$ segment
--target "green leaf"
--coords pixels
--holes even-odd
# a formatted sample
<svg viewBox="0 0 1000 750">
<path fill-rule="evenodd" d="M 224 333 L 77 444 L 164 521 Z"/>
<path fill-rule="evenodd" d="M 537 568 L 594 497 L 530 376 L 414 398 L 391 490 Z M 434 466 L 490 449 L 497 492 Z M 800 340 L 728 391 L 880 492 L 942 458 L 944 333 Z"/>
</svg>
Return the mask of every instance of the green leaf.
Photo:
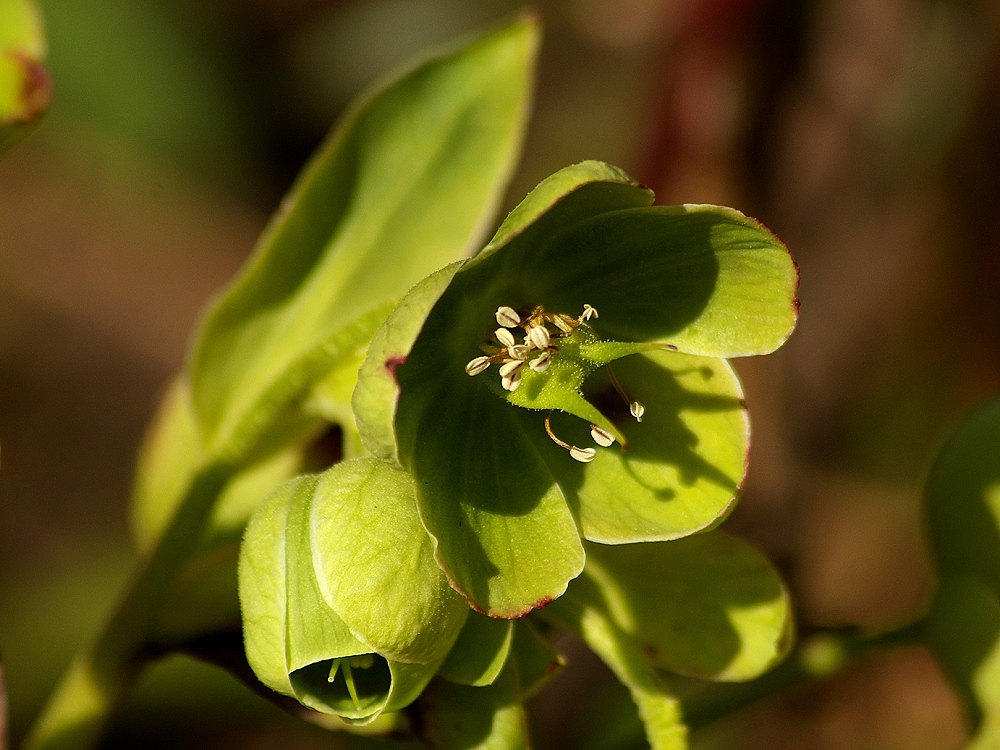
<svg viewBox="0 0 1000 750">
<path fill-rule="evenodd" d="M 239 462 L 261 446 L 283 442 L 301 426 L 297 404 L 316 381 L 365 343 L 401 295 L 423 276 L 473 248 L 508 179 L 523 131 L 537 31 L 534 21 L 527 18 L 457 49 L 445 51 L 376 89 L 351 110 L 306 169 L 261 240 L 249 266 L 208 312 L 197 338 L 189 366 L 195 412 L 208 454 Z"/>
<path fill-rule="evenodd" d="M 423 529 L 416 510 L 413 482 L 408 474 L 376 458 L 364 457 L 336 465 L 323 474 L 315 490 L 312 508 L 311 537 L 318 581 L 324 599 L 353 632 L 382 656 L 399 661 L 425 663 L 443 660 L 454 643 L 469 612 L 466 602 L 452 590 L 440 568 L 434 562 L 432 541 Z"/>
<path fill-rule="evenodd" d="M 439 676 L 454 683 L 471 686 L 484 686 L 494 682 L 506 663 L 512 644 L 514 633 L 514 623 L 508 620 L 497 620 L 472 612 L 469 616 L 456 642 L 439 671 Z"/>
<path fill-rule="evenodd" d="M 516 669 L 509 665 L 492 684 L 480 688 L 460 685 L 444 680 L 434 680 L 420 698 L 420 714 L 422 718 L 421 737 L 432 750 L 526 750 L 529 746 L 526 716 L 520 701 Z"/>
<path fill-rule="evenodd" d="M 584 577 L 577 580 L 566 595 L 552 603 L 542 614 L 576 633 L 605 663 L 630 692 L 644 726 L 647 738 L 653 750 L 686 750 L 688 733 L 683 721 L 680 702 L 670 691 L 647 660 L 639 643 L 616 623 L 602 601 L 601 593 L 589 578 Z"/>
<path fill-rule="evenodd" d="M 791 641 L 792 613 L 786 591 L 767 559 L 750 545 L 718 530 L 670 542 L 611 546 L 588 544 L 585 576 L 595 583 L 605 608 L 618 627 L 635 640 L 651 664 L 682 674 L 715 680 L 734 681 L 750 680 L 766 671 L 785 655 Z"/>
<path fill-rule="evenodd" d="M 981 728 L 984 737 L 994 732 L 1000 721 L 1000 596 L 988 586 L 973 578 L 963 577 L 951 577 L 943 580 L 936 594 L 928 620 L 927 629 L 929 643 L 951 681 L 956 686 L 974 726 L 986 722 Z"/>
<path fill-rule="evenodd" d="M 40 14 L 33 0 L 0 0 L 0 154 L 5 151 L 26 135 L 48 107 L 51 91 L 49 78 L 44 66 L 46 47 Z"/>
<path fill-rule="evenodd" d="M 979 579 L 996 594 L 1000 595 L 1000 511 L 1000 399 L 978 409 L 962 422 L 936 459 L 927 482 L 925 496 L 934 550 L 941 573 L 944 577 L 965 576 Z"/>
</svg>

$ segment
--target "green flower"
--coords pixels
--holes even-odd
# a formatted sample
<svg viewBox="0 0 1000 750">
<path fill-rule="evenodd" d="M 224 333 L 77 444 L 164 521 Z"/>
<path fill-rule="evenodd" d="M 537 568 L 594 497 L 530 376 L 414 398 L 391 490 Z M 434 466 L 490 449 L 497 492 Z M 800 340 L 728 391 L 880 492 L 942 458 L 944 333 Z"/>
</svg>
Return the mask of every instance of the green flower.
<svg viewBox="0 0 1000 750">
<path fill-rule="evenodd" d="M 740 490 L 746 464 L 748 425 L 740 384 L 725 358 L 767 353 L 781 345 L 795 325 L 797 272 L 784 246 L 768 230 L 734 210 L 710 206 L 651 207 L 653 195 L 617 169 L 592 161 L 562 170 L 543 182 L 510 214 L 486 249 L 473 259 L 451 265 L 415 286 L 373 338 L 352 402 L 366 449 L 412 475 L 420 520 L 434 541 L 436 562 L 474 608 L 493 617 L 516 618 L 560 596 L 585 565 L 584 540 L 608 544 L 675 539 L 715 526 L 729 511 Z"/>
</svg>

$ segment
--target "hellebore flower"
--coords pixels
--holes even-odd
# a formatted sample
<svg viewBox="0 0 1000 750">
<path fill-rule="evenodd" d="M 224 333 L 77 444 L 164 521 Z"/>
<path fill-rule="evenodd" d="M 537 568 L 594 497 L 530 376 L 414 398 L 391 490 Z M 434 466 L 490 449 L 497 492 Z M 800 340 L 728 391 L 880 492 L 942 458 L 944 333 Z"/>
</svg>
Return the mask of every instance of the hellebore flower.
<svg viewBox="0 0 1000 750">
<path fill-rule="evenodd" d="M 451 584 L 477 610 L 493 617 L 516 618 L 560 596 L 584 567 L 584 540 L 609 544 L 676 539 L 714 526 L 726 516 L 739 492 L 746 466 L 748 423 L 740 385 L 726 358 L 768 353 L 781 346 L 795 324 L 797 273 L 784 245 L 761 225 L 733 210 L 712 206 L 652 207 L 653 195 L 617 168 L 588 161 L 548 177 L 508 216 L 489 245 L 475 258 L 450 265 L 415 286 L 373 338 L 352 402 L 364 445 L 374 455 L 411 474 L 421 523 L 434 540 L 434 556 Z"/>
</svg>

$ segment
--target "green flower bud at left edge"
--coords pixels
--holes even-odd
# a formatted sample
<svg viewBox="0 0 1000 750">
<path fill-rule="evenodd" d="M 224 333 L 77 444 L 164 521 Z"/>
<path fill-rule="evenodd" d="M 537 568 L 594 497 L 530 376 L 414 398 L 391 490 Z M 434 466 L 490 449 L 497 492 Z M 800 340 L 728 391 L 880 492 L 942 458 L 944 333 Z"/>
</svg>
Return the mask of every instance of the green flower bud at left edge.
<svg viewBox="0 0 1000 750">
<path fill-rule="evenodd" d="M 420 519 L 435 543 L 435 557 L 453 587 L 477 610 L 495 617 L 516 618 L 558 597 L 584 568 L 584 540 L 608 544 L 671 540 L 714 527 L 725 518 L 739 494 L 746 469 L 749 427 L 741 386 L 726 358 L 771 353 L 789 337 L 797 319 L 797 271 L 784 245 L 762 225 L 732 209 L 706 205 L 652 206 L 653 195 L 618 169 L 599 162 L 586 162 L 564 169 L 542 182 L 508 217 L 482 253 L 429 276 L 409 293 L 374 337 L 354 392 L 353 407 L 364 444 L 372 454 L 402 467 L 413 476 Z"/>
</svg>

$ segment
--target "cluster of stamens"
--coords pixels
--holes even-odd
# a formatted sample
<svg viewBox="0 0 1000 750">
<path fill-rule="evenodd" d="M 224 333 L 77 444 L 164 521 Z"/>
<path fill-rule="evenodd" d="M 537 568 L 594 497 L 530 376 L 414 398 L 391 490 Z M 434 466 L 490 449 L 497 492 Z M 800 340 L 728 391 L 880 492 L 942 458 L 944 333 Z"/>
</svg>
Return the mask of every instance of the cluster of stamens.
<svg viewBox="0 0 1000 750">
<path fill-rule="evenodd" d="M 597 309 L 585 303 L 583 311 L 577 319 L 561 313 L 549 313 L 540 305 L 523 315 L 508 306 L 500 306 L 494 315 L 499 326 L 495 331 L 494 336 L 499 346 L 492 344 L 486 350 L 490 353 L 470 359 L 465 368 L 468 375 L 474 376 L 486 371 L 493 363 L 498 363 L 502 387 L 509 392 L 515 392 L 521 385 L 521 371 L 526 364 L 530 370 L 541 373 L 548 369 L 553 355 L 558 349 L 557 340 L 570 337 L 575 329 L 598 317 Z M 545 419 L 545 428 L 548 435 L 555 443 L 566 449 L 575 460 L 586 463 L 595 459 L 595 448 L 579 448 L 560 439 L 551 431 L 551 412 Z M 614 389 L 628 405 L 631 415 L 640 423 L 645 410 L 642 404 L 627 397 L 610 364 L 607 368 Z M 616 441 L 614 435 L 600 426 L 591 424 L 591 437 L 599 446 L 608 447 Z M 525 332 L 520 343 L 512 331 L 520 328 Z"/>
<path fill-rule="evenodd" d="M 523 317 L 510 306 L 500 306 L 494 315 L 499 326 L 493 334 L 500 346 L 492 353 L 472 359 L 466 366 L 466 372 L 471 376 L 475 376 L 489 368 L 493 363 L 500 363 L 499 371 L 502 387 L 509 392 L 517 391 L 521 383 L 521 369 L 526 365 L 535 372 L 543 372 L 548 368 L 552 355 L 557 349 L 554 340 L 571 336 L 574 329 L 592 318 L 598 317 L 596 310 L 589 305 L 584 305 L 584 311 L 577 319 L 561 313 L 549 313 L 539 305 Z M 512 331 L 520 328 L 524 331 L 523 341 L 519 342 Z M 549 331 L 548 324 L 552 325 L 555 331 Z"/>
</svg>

